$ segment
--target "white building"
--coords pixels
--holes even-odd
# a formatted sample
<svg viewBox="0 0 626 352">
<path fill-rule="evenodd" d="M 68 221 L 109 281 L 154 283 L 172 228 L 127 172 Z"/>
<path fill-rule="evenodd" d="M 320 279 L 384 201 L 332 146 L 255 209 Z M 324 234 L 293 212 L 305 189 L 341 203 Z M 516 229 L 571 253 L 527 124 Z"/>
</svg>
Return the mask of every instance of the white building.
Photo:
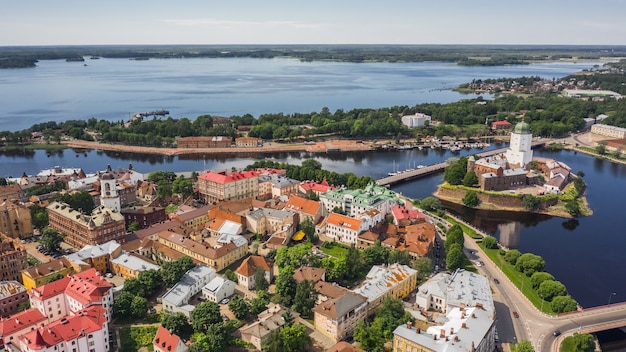
<svg viewBox="0 0 626 352">
<path fill-rule="evenodd" d="M 511 164 L 518 165 L 519 168 L 524 168 L 531 162 L 533 153 L 532 148 L 531 150 L 532 136 L 529 124 L 524 122 L 519 122 L 514 128 L 512 132 L 511 131 L 510 145 L 506 153 L 506 158 L 511 168 Z"/>
<path fill-rule="evenodd" d="M 591 127 L 591 133 L 618 139 L 626 139 L 626 128 L 622 128 L 620 127 L 602 124 L 596 124 Z"/>
<path fill-rule="evenodd" d="M 401 117 L 402 124 L 410 128 L 416 128 L 426 126 L 427 122 L 429 125 L 431 121 L 431 116 L 421 113 L 417 113 L 414 115 L 406 115 Z"/>
<path fill-rule="evenodd" d="M 119 213 L 121 209 L 121 204 L 120 197 L 117 191 L 117 182 L 111 173 L 107 172 L 102 174 L 100 178 L 101 187 L 100 204 L 105 206 Z"/>
<path fill-rule="evenodd" d="M 191 314 L 195 306 L 188 304 L 191 297 L 201 291 L 204 286 L 216 277 L 216 270 L 205 265 L 199 265 L 186 272 L 182 279 L 163 295 L 162 300 L 163 308 L 165 312 L 170 314 L 183 313 L 186 317 L 190 318 Z"/>
<path fill-rule="evenodd" d="M 203 297 L 210 301 L 215 302 L 219 302 L 224 299 L 231 297 L 234 293 L 236 284 L 234 282 L 229 280 L 222 277 L 216 277 L 202 288 L 202 293 Z"/>
<path fill-rule="evenodd" d="M 455 307 L 466 306 L 480 306 L 490 312 L 494 312 L 493 298 L 491 292 L 488 279 L 486 277 L 460 269 L 458 269 L 455 273 L 451 274 L 447 273 L 439 273 L 420 286 L 416 296 L 416 304 L 419 309 L 439 311 L 445 314 Z"/>
<path fill-rule="evenodd" d="M 326 220 L 326 236 L 334 240 L 347 244 L 356 244 L 356 240 L 358 235 L 368 229 L 363 221 L 347 216 L 331 212 Z"/>
</svg>

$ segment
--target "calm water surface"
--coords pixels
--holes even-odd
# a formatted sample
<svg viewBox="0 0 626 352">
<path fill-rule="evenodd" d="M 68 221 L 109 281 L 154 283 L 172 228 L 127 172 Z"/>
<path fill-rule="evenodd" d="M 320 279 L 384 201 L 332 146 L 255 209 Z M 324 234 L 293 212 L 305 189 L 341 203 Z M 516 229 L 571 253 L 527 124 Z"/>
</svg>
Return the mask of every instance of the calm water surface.
<svg viewBox="0 0 626 352">
<path fill-rule="evenodd" d="M 0 130 L 21 130 L 41 121 L 97 118 L 117 121 L 128 120 L 132 113 L 167 109 L 172 116 L 194 118 L 202 114 L 225 116 L 251 114 L 256 117 L 264 113 L 286 113 L 319 111 L 326 106 L 333 112 L 337 109 L 374 108 L 402 105 L 414 106 L 419 103 L 430 102 L 446 103 L 475 96 L 456 93 L 448 90 L 473 79 L 528 76 L 536 75 L 547 78 L 562 77 L 579 70 L 592 68 L 595 62 L 575 63 L 549 63 L 514 66 L 482 67 L 459 66 L 451 63 L 369 63 L 303 62 L 293 59 L 253 59 L 249 58 L 215 59 L 208 58 L 131 60 L 129 59 L 103 59 L 80 62 L 66 62 L 62 60 L 40 61 L 37 68 L 0 70 Z"/>
</svg>

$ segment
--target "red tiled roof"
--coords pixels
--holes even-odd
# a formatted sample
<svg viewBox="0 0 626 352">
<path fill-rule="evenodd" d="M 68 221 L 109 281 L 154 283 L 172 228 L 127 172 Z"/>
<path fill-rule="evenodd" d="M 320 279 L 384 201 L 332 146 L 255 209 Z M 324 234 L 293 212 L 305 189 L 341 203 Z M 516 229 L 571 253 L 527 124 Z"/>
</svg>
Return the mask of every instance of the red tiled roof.
<svg viewBox="0 0 626 352">
<path fill-rule="evenodd" d="M 32 289 L 31 297 L 34 294 L 37 299 L 44 300 L 48 299 L 64 292 L 67 286 L 70 281 L 70 277 L 67 277 L 60 279 L 37 288 Z"/>
<path fill-rule="evenodd" d="M 159 326 L 157 332 L 153 341 L 153 345 L 157 348 L 161 350 L 170 351 L 175 351 L 180 339 L 178 335 L 171 333 L 166 329 L 162 326 Z"/>
<path fill-rule="evenodd" d="M 56 345 L 62 341 L 69 341 L 74 340 L 80 336 L 102 330 L 103 326 L 106 322 L 106 309 L 99 306 L 92 306 L 79 312 L 74 316 L 68 316 L 64 318 L 25 334 L 20 339 L 26 343 L 30 349 L 39 350 Z"/>
<path fill-rule="evenodd" d="M 258 256 L 250 256 L 244 260 L 236 270 L 236 273 L 242 275 L 246 277 L 252 277 L 255 273 L 257 268 L 261 268 L 265 271 L 270 271 L 270 268 L 264 257 Z"/>
<path fill-rule="evenodd" d="M 227 174 L 217 173 L 210 171 L 202 175 L 198 176 L 198 178 L 204 180 L 224 184 L 233 182 L 259 176 L 255 171 L 238 171 Z"/>
<path fill-rule="evenodd" d="M 325 269 L 321 268 L 309 267 L 304 266 L 295 270 L 293 274 L 294 279 L 298 282 L 306 280 L 317 282 L 321 280 L 325 273 Z"/>
<path fill-rule="evenodd" d="M 65 293 L 79 302 L 85 305 L 91 302 L 101 302 L 103 298 L 112 287 L 112 285 L 102 277 L 100 273 L 94 268 L 89 269 L 71 276 L 71 280 L 66 288 Z"/>
<path fill-rule="evenodd" d="M 330 186 L 326 180 L 325 177 L 321 183 L 313 181 L 303 181 L 300 185 L 300 186 L 303 190 L 308 191 L 312 190 L 318 192 L 324 193 L 330 190 L 332 190 L 336 188 L 335 186 Z"/>
<path fill-rule="evenodd" d="M 0 320 L 0 336 L 5 337 L 21 330 L 37 324 L 41 322 L 48 320 L 37 308 L 31 308 L 24 311 L 15 314 L 7 318 Z"/>
<path fill-rule="evenodd" d="M 327 224 L 331 224 L 340 227 L 350 229 L 354 231 L 358 231 L 362 222 L 358 219 L 353 218 L 336 213 L 330 213 L 327 220 Z"/>
<path fill-rule="evenodd" d="M 506 121 L 496 121 L 492 123 L 492 127 L 497 126 L 511 126 L 512 124 L 510 122 Z"/>
</svg>

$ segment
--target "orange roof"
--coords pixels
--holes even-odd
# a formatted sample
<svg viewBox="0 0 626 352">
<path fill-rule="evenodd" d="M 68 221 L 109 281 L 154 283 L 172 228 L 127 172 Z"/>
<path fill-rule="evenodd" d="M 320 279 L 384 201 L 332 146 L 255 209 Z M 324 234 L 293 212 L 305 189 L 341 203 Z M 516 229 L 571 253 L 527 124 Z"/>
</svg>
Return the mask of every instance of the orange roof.
<svg viewBox="0 0 626 352">
<path fill-rule="evenodd" d="M 321 206 L 320 202 L 315 201 L 307 199 L 297 196 L 291 196 L 289 200 L 285 206 L 285 208 L 298 212 L 302 212 L 302 213 L 314 216 L 319 211 L 319 207 Z"/>
<path fill-rule="evenodd" d="M 258 176 L 255 171 L 239 171 L 233 172 L 227 175 L 223 173 L 217 173 L 210 171 L 202 175 L 198 176 L 198 179 L 209 181 L 221 184 L 225 184 L 233 182 Z"/>
<path fill-rule="evenodd" d="M 380 235 L 368 230 L 359 235 L 358 234 L 358 238 L 364 240 L 374 242 L 378 240 L 380 236 Z"/>
<path fill-rule="evenodd" d="M 421 256 L 427 255 L 430 248 L 434 241 L 435 237 L 435 225 L 427 223 L 421 223 L 419 224 L 411 225 L 406 227 L 406 232 L 405 243 L 408 250 Z"/>
<path fill-rule="evenodd" d="M 340 341 L 325 352 L 365 352 L 365 351 L 345 341 Z"/>
<path fill-rule="evenodd" d="M 270 271 L 270 267 L 264 257 L 258 256 L 250 256 L 244 260 L 236 270 L 236 273 L 242 275 L 246 277 L 252 277 L 255 273 L 257 268 L 261 268 L 265 271 Z"/>
<path fill-rule="evenodd" d="M 36 299 L 45 300 L 49 298 L 53 297 L 64 292 L 67 286 L 70 281 L 70 277 L 67 277 L 60 279 L 47 284 L 37 288 L 34 288 L 31 295 L 35 295 Z"/>
<path fill-rule="evenodd" d="M 335 213 L 330 213 L 327 220 L 327 224 L 329 224 L 340 227 L 348 229 L 355 231 L 359 230 L 361 223 L 360 219 L 355 219 L 350 217 Z"/>
<path fill-rule="evenodd" d="M 178 335 L 171 333 L 166 329 L 162 326 L 159 326 L 157 332 L 153 341 L 153 345 L 157 348 L 161 350 L 168 351 L 176 351 L 177 346 L 180 341 L 180 337 Z"/>
</svg>

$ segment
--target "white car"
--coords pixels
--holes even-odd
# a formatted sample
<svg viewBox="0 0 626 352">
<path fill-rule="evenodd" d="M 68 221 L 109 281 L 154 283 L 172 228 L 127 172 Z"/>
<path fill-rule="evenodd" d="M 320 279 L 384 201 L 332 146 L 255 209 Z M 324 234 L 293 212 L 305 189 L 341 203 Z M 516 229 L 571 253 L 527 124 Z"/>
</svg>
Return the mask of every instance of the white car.
<svg viewBox="0 0 626 352">
<path fill-rule="evenodd" d="M 113 276 L 113 274 L 108 272 L 104 275 L 108 278 L 112 278 Z"/>
<path fill-rule="evenodd" d="M 222 304 L 227 304 L 229 303 L 229 299 L 227 298 L 225 298 L 219 302 Z"/>
</svg>

